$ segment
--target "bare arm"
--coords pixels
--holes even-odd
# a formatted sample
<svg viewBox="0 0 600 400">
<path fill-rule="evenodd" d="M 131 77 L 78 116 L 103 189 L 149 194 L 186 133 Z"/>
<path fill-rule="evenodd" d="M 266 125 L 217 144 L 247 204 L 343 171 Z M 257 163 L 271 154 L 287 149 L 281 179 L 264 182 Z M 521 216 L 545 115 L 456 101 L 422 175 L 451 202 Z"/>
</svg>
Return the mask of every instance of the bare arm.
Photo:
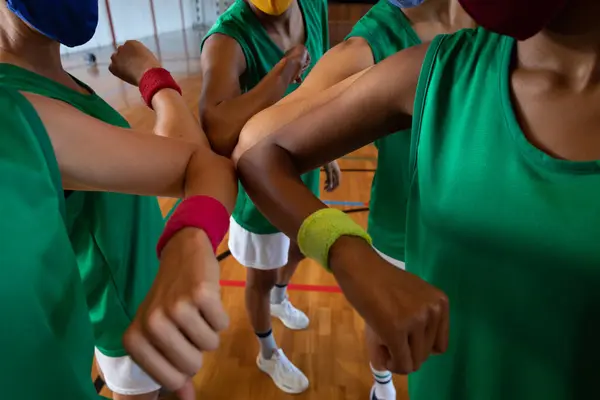
<svg viewBox="0 0 600 400">
<path fill-rule="evenodd" d="M 330 101 L 347 88 L 359 77 L 374 64 L 372 53 L 369 44 L 363 38 L 352 38 L 339 44 L 326 53 L 318 62 L 299 88 L 272 106 L 260 112 L 249 120 L 240 133 L 239 141 L 232 158 L 236 160 L 246 151 L 261 140 L 290 122 Z"/>
<path fill-rule="evenodd" d="M 277 104 L 283 104 L 309 98 L 317 94 L 374 65 L 373 55 L 370 47 L 368 43 L 365 39 L 358 37 L 354 37 L 338 44 L 327 52 L 317 63 L 313 68 L 300 87 L 289 95 L 280 100 Z"/>
<path fill-rule="evenodd" d="M 257 206 L 269 220 L 291 238 L 295 238 L 304 218 L 326 206 L 304 186 L 299 177 L 303 173 L 350 152 L 381 137 L 410 127 L 415 92 L 422 62 L 428 45 L 423 45 L 408 49 L 389 58 L 372 68 L 340 95 L 326 104 L 287 125 L 256 145 L 241 157 L 237 166 L 244 186 Z"/>
<path fill-rule="evenodd" d="M 246 63 L 244 55 L 238 43 L 233 39 L 227 36 L 219 34 L 214 34 L 206 40 L 201 57 L 201 66 L 203 77 L 203 85 L 200 103 L 200 117 L 212 147 L 219 154 L 229 157 L 238 141 L 239 133 L 244 125 L 253 115 L 276 102 L 284 95 L 287 88 L 295 77 L 300 67 L 285 59 L 274 67 L 262 80 L 258 85 L 248 92 L 243 94 L 239 84 L 239 79 L 246 69 Z"/>
<path fill-rule="evenodd" d="M 156 113 L 156 119 L 153 131 L 156 135 L 184 140 L 201 145 L 208 148 L 209 144 L 205 134 L 187 106 L 184 99 L 174 90 L 160 90 L 152 99 L 152 106 Z M 130 40 L 121 45 L 111 57 L 110 72 L 117 77 L 137 87 L 145 73 L 154 68 L 161 68 L 161 63 L 148 48 L 138 41 Z"/>
<path fill-rule="evenodd" d="M 301 173 L 338 157 L 388 134 L 410 127 L 416 88 L 427 45 L 410 48 L 389 58 L 372 68 L 332 101 L 287 125 L 246 152 L 237 163 L 242 183 L 258 208 L 274 225 L 291 238 L 295 238 L 305 218 L 326 206 L 305 187 L 299 177 Z M 448 340 L 448 299 L 443 293 L 416 276 L 393 266 L 381 258 L 365 240 L 343 235 L 329 249 L 328 264 L 347 299 L 375 332 L 383 345 L 381 359 L 389 370 L 406 374 L 417 370 L 431 353 L 446 351 Z M 427 332 L 423 326 L 435 326 Z M 382 288 L 374 294 L 373 287 Z"/>
<path fill-rule="evenodd" d="M 191 112 L 188 108 L 183 97 L 173 90 L 166 89 L 159 92 L 153 97 L 152 102 L 153 107 L 156 113 L 156 122 L 153 130 L 156 135 L 182 140 L 198 144 L 205 148 L 210 149 L 210 144 L 202 128 Z"/>
<path fill-rule="evenodd" d="M 209 148 L 182 141 L 172 140 L 146 133 L 117 127 L 105 123 L 89 116 L 64 103 L 38 95 L 27 93 L 24 94 L 35 108 L 45 126 L 53 145 L 62 175 L 65 189 L 82 190 L 93 187 L 97 190 L 154 196 L 177 197 L 187 197 L 193 195 L 209 195 L 220 201 L 231 211 L 234 207 L 237 189 L 235 173 L 230 161 L 213 153 Z"/>
<path fill-rule="evenodd" d="M 240 133 L 240 138 L 232 156 L 235 164 L 243 154 L 259 142 L 265 138 L 283 127 L 287 124 L 330 102 L 352 85 L 352 84 L 368 70 L 364 70 L 346 79 L 323 91 L 306 98 L 301 98 L 292 102 L 278 103 L 259 113 L 249 120 Z"/>
</svg>

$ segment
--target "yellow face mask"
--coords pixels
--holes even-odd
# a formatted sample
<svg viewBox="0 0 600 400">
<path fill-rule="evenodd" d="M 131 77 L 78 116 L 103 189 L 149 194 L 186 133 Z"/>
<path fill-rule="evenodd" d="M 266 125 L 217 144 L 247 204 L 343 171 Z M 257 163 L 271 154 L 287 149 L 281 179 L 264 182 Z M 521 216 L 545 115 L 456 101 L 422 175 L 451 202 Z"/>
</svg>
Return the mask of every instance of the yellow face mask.
<svg viewBox="0 0 600 400">
<path fill-rule="evenodd" d="M 274 16 L 278 16 L 284 13 L 290 6 L 293 0 L 250 0 L 253 5 L 262 12 L 266 14 Z"/>
</svg>

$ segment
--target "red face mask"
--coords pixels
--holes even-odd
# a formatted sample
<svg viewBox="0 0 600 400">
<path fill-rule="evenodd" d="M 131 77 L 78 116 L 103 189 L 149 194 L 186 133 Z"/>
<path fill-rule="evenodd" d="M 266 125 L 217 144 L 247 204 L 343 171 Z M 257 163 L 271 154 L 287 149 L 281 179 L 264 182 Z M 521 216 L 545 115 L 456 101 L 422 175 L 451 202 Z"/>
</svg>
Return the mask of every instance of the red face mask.
<svg viewBox="0 0 600 400">
<path fill-rule="evenodd" d="M 529 38 L 540 32 L 564 7 L 568 0 L 459 0 L 462 7 L 474 20 L 477 24 L 491 31 L 513 37 L 519 40 L 524 40 Z"/>
</svg>

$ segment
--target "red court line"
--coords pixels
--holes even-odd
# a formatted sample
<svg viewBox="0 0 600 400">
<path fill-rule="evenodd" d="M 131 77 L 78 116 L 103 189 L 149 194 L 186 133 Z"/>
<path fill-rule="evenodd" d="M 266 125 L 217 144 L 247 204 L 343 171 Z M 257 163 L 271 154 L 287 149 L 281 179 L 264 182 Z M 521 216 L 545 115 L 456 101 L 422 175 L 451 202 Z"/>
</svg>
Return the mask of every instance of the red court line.
<svg viewBox="0 0 600 400">
<path fill-rule="evenodd" d="M 337 286 L 316 285 L 304 284 L 288 284 L 288 290 L 297 291 L 313 292 L 332 293 L 341 293 L 341 289 Z M 245 281 L 233 280 L 221 280 L 220 282 L 222 287 L 245 287 Z"/>
</svg>

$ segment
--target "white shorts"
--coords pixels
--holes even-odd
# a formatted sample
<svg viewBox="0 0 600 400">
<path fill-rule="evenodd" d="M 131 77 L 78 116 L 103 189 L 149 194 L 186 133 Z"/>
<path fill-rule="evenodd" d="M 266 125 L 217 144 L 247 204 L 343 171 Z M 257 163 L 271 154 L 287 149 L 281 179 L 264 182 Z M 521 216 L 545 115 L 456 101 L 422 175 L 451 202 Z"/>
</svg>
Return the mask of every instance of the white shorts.
<svg viewBox="0 0 600 400">
<path fill-rule="evenodd" d="M 405 270 L 405 263 L 402 261 L 393 258 L 383 253 L 377 249 L 373 247 L 376 252 L 386 261 L 398 268 Z"/>
<path fill-rule="evenodd" d="M 112 392 L 124 395 L 139 395 L 154 392 L 160 390 L 160 386 L 139 367 L 129 356 L 117 357 L 109 357 L 104 355 L 97 349 L 95 349 L 95 357 L 104 378 L 106 385 Z"/>
<path fill-rule="evenodd" d="M 288 253 L 290 245 L 290 240 L 284 233 L 264 234 L 258 234 L 252 233 L 243 228 L 231 217 L 228 243 L 229 249 L 233 257 L 241 264 L 246 267 L 263 270 L 271 270 L 280 268 L 286 265 L 288 261 Z"/>
</svg>

